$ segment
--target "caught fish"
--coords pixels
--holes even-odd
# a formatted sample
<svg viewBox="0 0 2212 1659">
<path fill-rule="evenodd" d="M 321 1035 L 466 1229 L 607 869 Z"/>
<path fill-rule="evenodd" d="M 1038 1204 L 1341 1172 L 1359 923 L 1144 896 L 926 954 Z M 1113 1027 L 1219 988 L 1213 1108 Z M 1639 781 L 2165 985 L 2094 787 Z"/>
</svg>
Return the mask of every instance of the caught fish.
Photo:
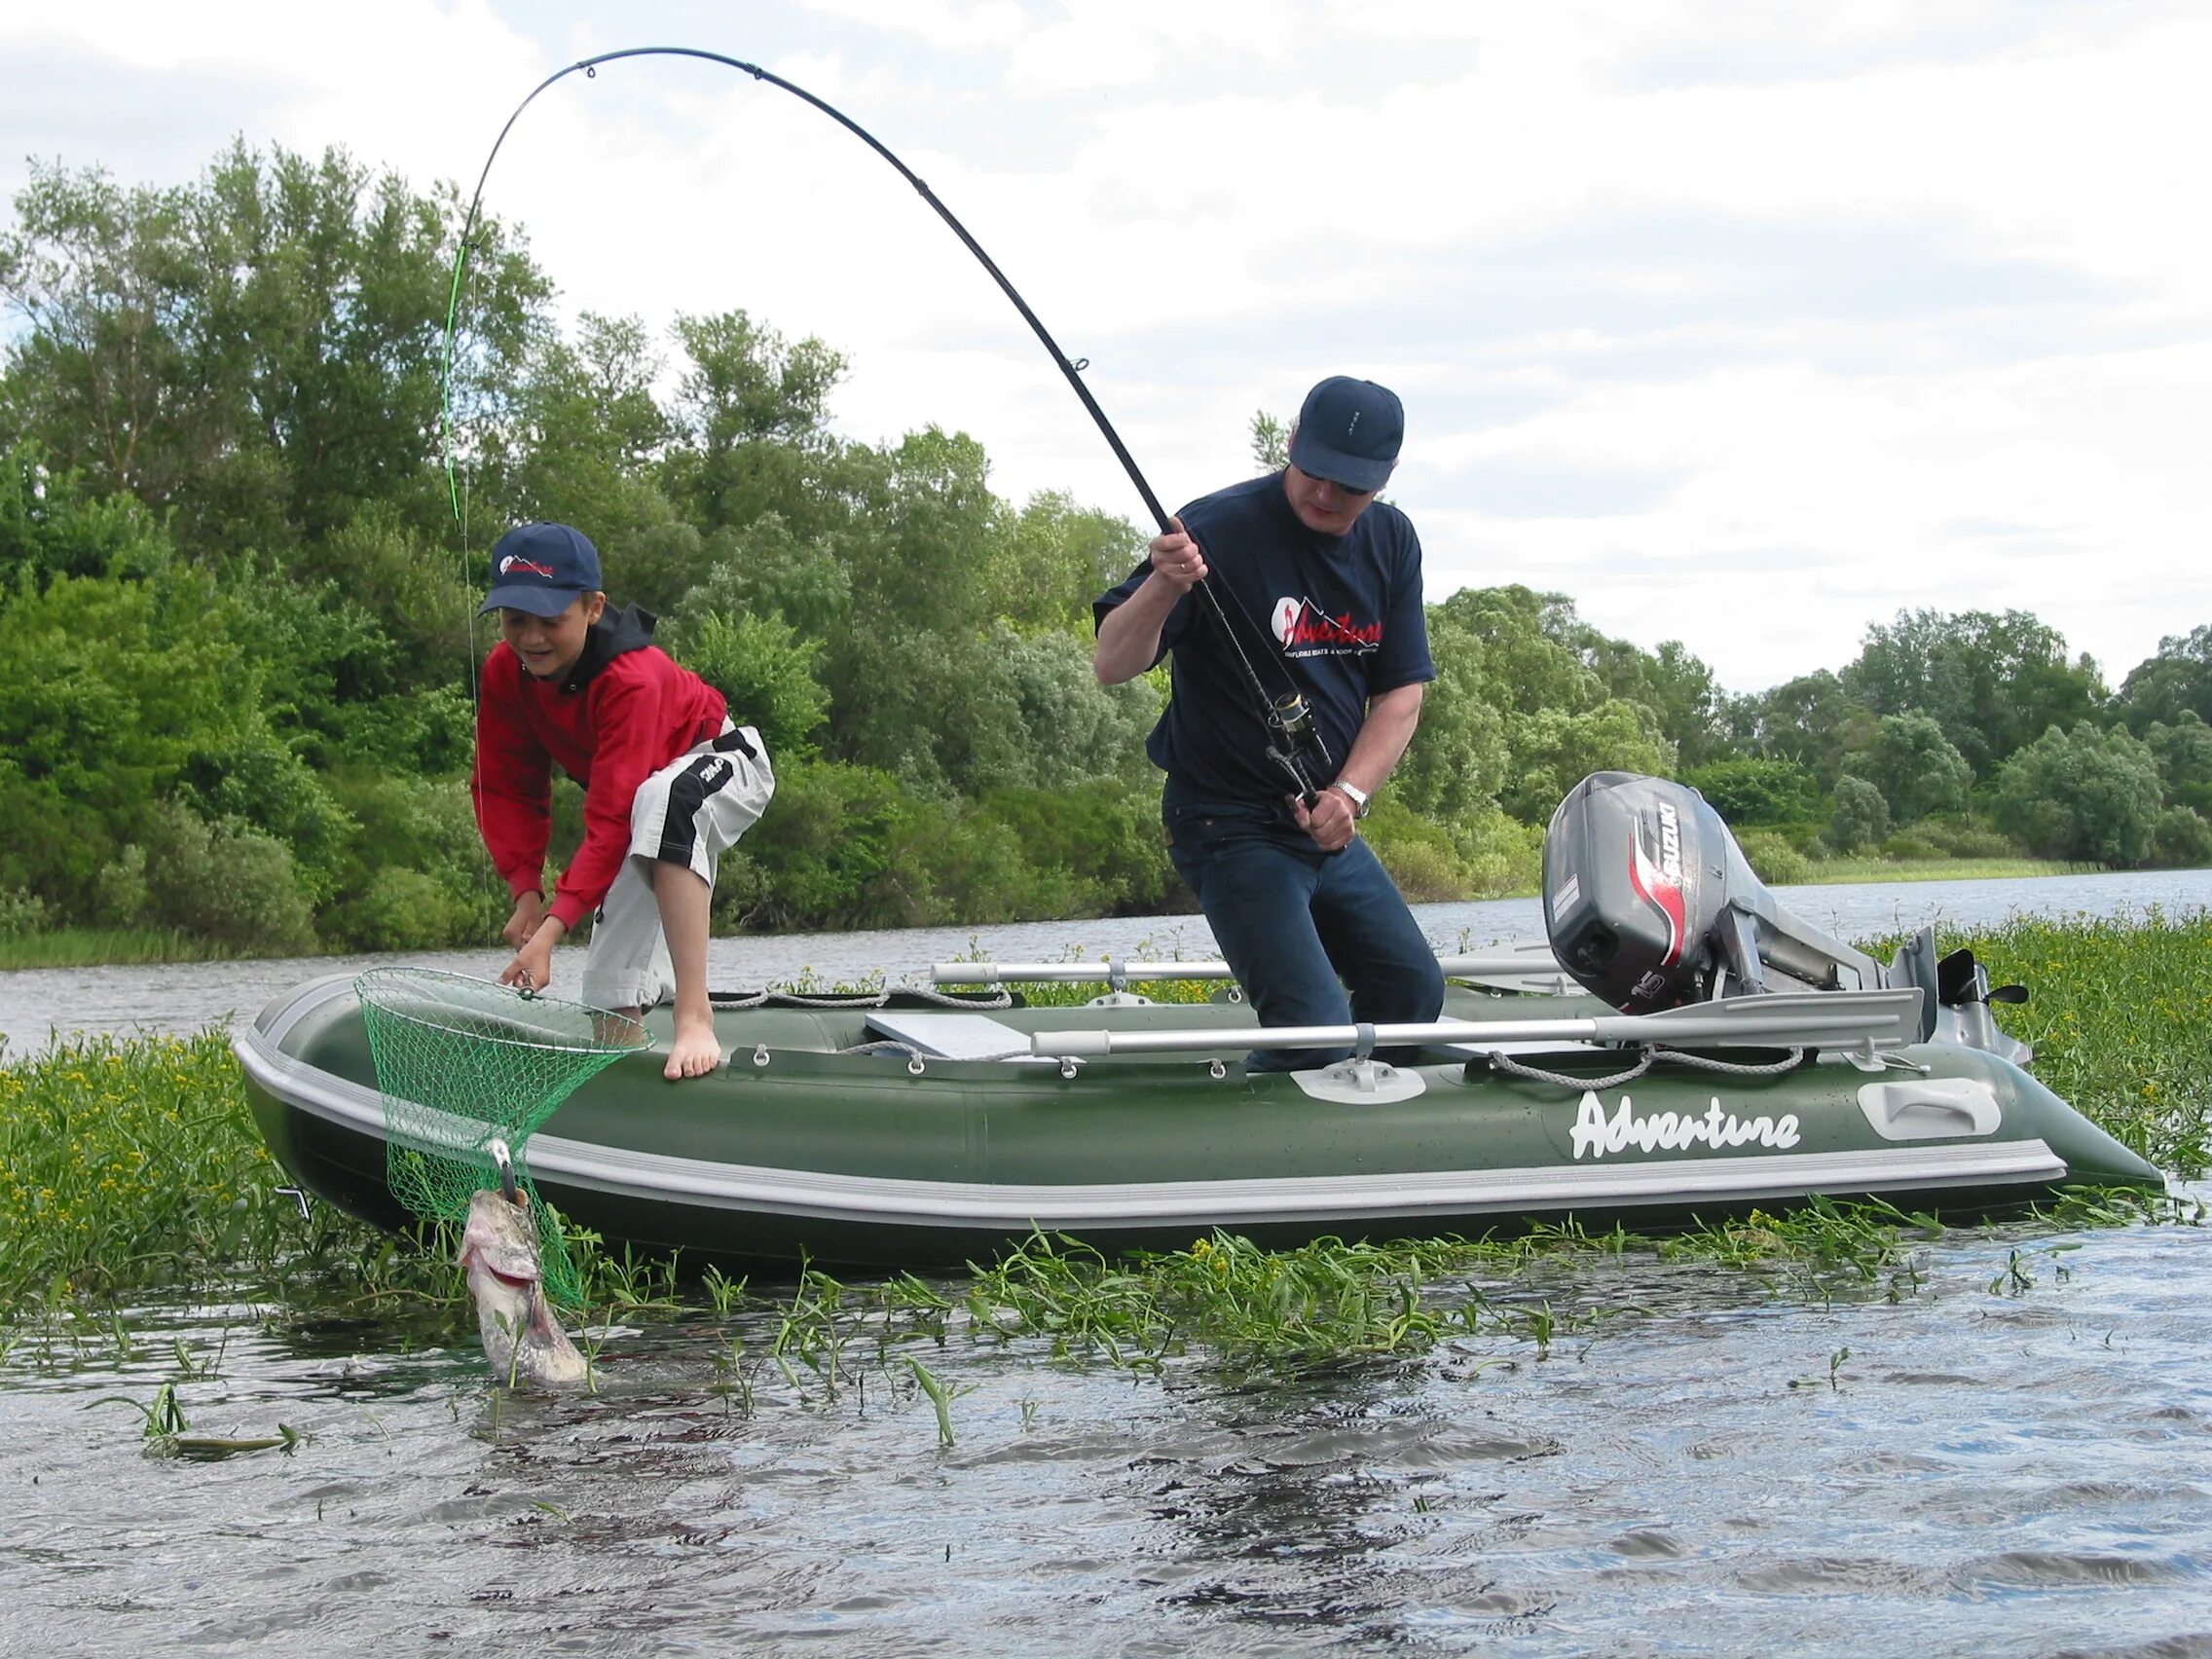
<svg viewBox="0 0 2212 1659">
<path fill-rule="evenodd" d="M 482 1343 L 497 1380 L 549 1388 L 579 1386 L 589 1380 L 589 1365 L 564 1332 L 545 1297 L 535 1226 L 525 1201 L 495 1191 L 478 1191 L 472 1197 L 458 1257 L 478 1313 Z"/>
</svg>

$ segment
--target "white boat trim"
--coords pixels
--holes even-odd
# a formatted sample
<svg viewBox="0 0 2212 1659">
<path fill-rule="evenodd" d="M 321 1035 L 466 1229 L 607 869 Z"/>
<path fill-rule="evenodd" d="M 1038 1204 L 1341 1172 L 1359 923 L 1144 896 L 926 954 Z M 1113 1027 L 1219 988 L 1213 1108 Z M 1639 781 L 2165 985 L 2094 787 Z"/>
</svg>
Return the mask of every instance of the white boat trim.
<svg viewBox="0 0 2212 1659">
<path fill-rule="evenodd" d="M 1636 1161 L 1357 1175 L 1066 1185 L 940 1182 L 727 1163 L 619 1149 L 539 1132 L 528 1145 L 528 1161 L 535 1179 L 627 1198 L 736 1212 L 907 1227 L 1082 1230 L 1397 1221 L 1615 1206 L 1740 1203 L 1808 1195 L 2049 1182 L 2067 1174 L 2065 1162 L 2042 1140 L 1953 1145 L 1910 1144 L 1851 1152 L 1653 1157 Z M 387 1132 L 381 1094 L 283 1054 L 257 1029 L 233 1040 L 240 1061 L 256 1085 L 298 1109 L 379 1141 Z M 451 1140 L 435 1133 L 435 1114 L 425 1113 L 431 1140 L 464 1148 L 479 1143 L 488 1126 L 456 1117 Z"/>
</svg>

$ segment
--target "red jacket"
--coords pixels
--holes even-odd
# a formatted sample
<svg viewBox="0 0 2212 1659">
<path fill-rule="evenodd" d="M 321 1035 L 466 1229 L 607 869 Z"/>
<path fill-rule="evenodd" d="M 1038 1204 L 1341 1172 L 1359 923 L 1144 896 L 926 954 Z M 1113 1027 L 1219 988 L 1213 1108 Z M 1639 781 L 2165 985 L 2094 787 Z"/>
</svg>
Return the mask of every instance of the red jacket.
<svg viewBox="0 0 2212 1659">
<path fill-rule="evenodd" d="M 572 672 L 558 684 L 534 678 L 504 641 L 493 649 L 485 664 L 479 703 L 472 792 L 480 831 L 497 867 L 515 896 L 540 889 L 549 837 L 552 766 L 558 765 L 586 789 L 584 841 L 559 880 L 548 911 L 571 929 L 600 905 L 628 853 L 632 800 L 645 778 L 720 731 L 727 710 L 722 695 L 649 643 L 654 618 L 631 607 L 601 620 Z"/>
</svg>

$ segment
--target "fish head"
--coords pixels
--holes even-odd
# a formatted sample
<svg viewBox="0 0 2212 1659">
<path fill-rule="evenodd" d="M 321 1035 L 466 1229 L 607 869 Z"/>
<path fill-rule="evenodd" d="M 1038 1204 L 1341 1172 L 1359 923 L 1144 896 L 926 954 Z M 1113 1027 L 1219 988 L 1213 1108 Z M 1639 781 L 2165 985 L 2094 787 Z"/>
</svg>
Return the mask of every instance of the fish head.
<svg viewBox="0 0 2212 1659">
<path fill-rule="evenodd" d="M 546 1300 L 535 1221 L 526 1203 L 509 1199 L 498 1191 L 479 1191 L 473 1194 L 457 1257 L 477 1309 L 481 1340 L 497 1379 L 555 1387 L 574 1385 L 588 1381 L 589 1366 L 570 1341 Z"/>
</svg>

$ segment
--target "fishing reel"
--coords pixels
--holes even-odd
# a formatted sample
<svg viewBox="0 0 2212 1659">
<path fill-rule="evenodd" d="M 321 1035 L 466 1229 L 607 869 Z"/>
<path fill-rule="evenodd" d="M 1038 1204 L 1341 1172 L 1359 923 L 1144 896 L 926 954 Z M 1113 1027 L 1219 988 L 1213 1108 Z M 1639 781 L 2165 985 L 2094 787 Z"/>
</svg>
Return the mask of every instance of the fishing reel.
<svg viewBox="0 0 2212 1659">
<path fill-rule="evenodd" d="M 1265 753 L 1290 775 L 1303 801 L 1310 806 L 1320 793 L 1313 781 L 1314 772 L 1332 770 L 1330 757 L 1305 698 L 1294 690 L 1274 698 L 1270 705 L 1267 722 L 1272 739 Z"/>
</svg>

